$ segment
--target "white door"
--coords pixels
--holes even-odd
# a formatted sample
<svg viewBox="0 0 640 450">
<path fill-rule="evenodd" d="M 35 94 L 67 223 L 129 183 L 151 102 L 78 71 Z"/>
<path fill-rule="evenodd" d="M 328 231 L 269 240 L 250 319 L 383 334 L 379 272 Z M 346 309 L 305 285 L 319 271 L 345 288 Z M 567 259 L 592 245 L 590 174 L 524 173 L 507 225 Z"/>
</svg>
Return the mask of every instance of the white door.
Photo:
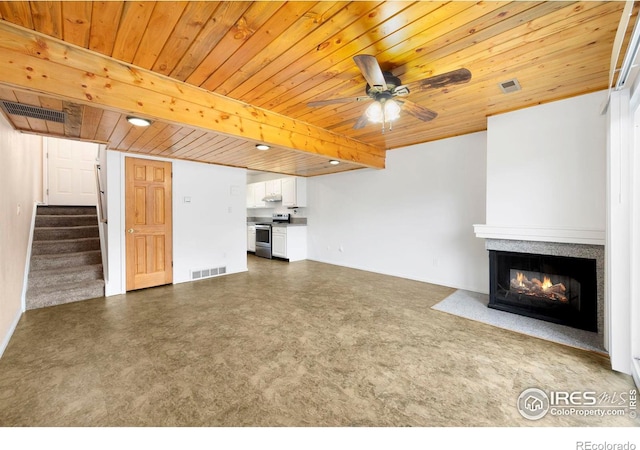
<svg viewBox="0 0 640 450">
<path fill-rule="evenodd" d="M 45 138 L 47 150 L 48 194 L 48 205 L 93 206 L 97 204 L 95 167 L 97 163 L 99 144 L 54 138 Z"/>
<path fill-rule="evenodd" d="M 632 190 L 631 197 L 631 240 L 630 244 L 631 248 L 631 265 L 630 269 L 631 275 L 631 293 L 630 297 L 631 307 L 631 340 L 632 362 L 632 373 L 637 387 L 640 387 L 640 205 L 640 106 L 635 110 L 634 117 L 634 146 L 631 158 L 631 186 Z"/>
</svg>

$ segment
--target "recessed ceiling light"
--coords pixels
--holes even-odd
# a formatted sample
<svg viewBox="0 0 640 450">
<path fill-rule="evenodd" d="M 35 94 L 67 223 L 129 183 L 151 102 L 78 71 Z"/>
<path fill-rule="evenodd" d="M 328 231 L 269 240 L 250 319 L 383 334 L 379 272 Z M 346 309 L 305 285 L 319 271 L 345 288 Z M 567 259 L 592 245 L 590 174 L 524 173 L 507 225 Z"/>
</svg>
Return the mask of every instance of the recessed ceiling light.
<svg viewBox="0 0 640 450">
<path fill-rule="evenodd" d="M 338 165 L 340 162 L 336 160 L 330 160 L 329 163 L 333 165 Z"/>
<path fill-rule="evenodd" d="M 256 147 L 256 149 L 263 151 L 269 150 L 270 148 L 271 147 L 265 144 L 258 144 L 254 147 Z"/>
<path fill-rule="evenodd" d="M 132 116 L 127 116 L 127 121 L 133 125 L 143 127 L 149 126 L 152 122 L 146 119 Z"/>
</svg>

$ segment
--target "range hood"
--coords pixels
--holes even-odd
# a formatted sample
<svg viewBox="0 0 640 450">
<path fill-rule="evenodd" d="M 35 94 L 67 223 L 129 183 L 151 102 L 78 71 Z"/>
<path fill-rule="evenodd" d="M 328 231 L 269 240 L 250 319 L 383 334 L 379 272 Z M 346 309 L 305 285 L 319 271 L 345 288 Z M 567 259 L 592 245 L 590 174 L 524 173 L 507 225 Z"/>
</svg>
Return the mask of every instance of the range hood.
<svg viewBox="0 0 640 450">
<path fill-rule="evenodd" d="M 267 202 L 281 202 L 282 200 L 282 196 L 279 194 L 274 194 L 272 195 L 268 195 L 263 198 L 262 201 Z"/>
</svg>

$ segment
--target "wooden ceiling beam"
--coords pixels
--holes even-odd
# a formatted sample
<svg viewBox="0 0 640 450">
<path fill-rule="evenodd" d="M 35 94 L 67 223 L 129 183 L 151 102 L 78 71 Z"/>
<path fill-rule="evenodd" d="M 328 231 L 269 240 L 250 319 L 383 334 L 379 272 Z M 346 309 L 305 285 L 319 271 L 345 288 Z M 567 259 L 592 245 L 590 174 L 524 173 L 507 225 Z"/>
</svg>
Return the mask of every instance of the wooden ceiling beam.
<svg viewBox="0 0 640 450">
<path fill-rule="evenodd" d="M 384 168 L 386 150 L 339 135 L 325 129 L 223 96 L 113 59 L 91 51 L 6 22 L 0 22 L 0 81 L 17 88 L 49 95 L 63 100 L 168 122 L 193 127 L 255 142 L 263 142 L 275 147 L 310 153 L 374 168 Z"/>
</svg>

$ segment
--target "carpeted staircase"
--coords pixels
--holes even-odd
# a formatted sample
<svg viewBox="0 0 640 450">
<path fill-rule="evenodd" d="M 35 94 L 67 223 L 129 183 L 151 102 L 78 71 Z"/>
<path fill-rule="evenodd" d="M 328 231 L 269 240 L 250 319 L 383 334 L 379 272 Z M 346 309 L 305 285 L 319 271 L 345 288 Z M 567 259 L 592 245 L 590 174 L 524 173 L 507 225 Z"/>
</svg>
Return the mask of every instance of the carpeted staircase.
<svg viewBox="0 0 640 450">
<path fill-rule="evenodd" d="M 73 206 L 38 206 L 36 216 L 26 300 L 26 309 L 34 309 L 104 296 L 104 279 L 99 237 L 98 221 L 95 207 Z"/>
</svg>

